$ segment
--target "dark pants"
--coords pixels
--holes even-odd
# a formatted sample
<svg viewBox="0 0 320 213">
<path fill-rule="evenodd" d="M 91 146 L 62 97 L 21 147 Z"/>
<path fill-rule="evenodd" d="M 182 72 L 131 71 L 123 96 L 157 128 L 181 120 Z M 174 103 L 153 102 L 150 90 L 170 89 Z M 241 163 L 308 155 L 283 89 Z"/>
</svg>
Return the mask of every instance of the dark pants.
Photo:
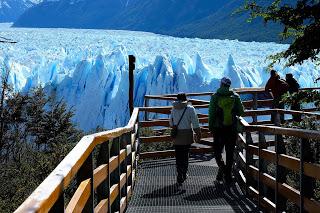
<svg viewBox="0 0 320 213">
<path fill-rule="evenodd" d="M 280 103 L 281 101 L 281 96 L 280 98 L 278 97 L 279 98 L 274 98 L 273 103 L 273 109 L 284 109 L 284 103 Z M 277 124 L 278 123 L 276 119 L 277 113 L 272 113 L 271 116 L 271 120 L 273 124 Z M 280 113 L 280 123 L 284 123 L 284 114 Z"/>
<path fill-rule="evenodd" d="M 301 109 L 300 104 L 299 103 L 295 103 L 291 105 L 291 110 L 300 111 Z M 298 122 L 302 121 L 301 120 L 301 115 L 292 115 L 293 119 L 293 121 Z"/>
<path fill-rule="evenodd" d="M 188 172 L 189 157 L 190 145 L 175 145 L 176 164 L 177 172 L 178 176 L 177 177 L 177 182 L 179 183 L 183 183 L 186 178 L 187 170 Z"/>
<path fill-rule="evenodd" d="M 233 127 L 222 127 L 224 128 L 219 128 L 215 130 L 214 135 L 214 153 L 216 161 L 220 169 L 226 168 L 224 169 L 225 175 L 225 177 L 231 179 L 232 176 L 231 173 L 233 162 L 233 156 L 236 142 L 237 138 L 237 133 L 234 129 Z M 223 149 L 225 146 L 226 156 L 226 166 L 223 160 L 222 155 Z"/>
</svg>

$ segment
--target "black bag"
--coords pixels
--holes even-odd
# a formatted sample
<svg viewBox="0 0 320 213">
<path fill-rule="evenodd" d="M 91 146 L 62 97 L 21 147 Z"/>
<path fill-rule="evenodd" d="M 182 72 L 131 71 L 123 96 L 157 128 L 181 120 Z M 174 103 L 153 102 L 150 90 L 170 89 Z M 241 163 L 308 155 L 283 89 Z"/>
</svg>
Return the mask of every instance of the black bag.
<svg viewBox="0 0 320 213">
<path fill-rule="evenodd" d="M 182 115 L 181 116 L 179 121 L 177 125 L 174 125 L 174 122 L 172 117 L 172 121 L 173 127 L 172 125 L 170 134 L 172 138 L 176 138 L 178 133 L 178 126 L 180 123 L 184 115 L 187 108 L 186 106 L 185 108 Z"/>
<path fill-rule="evenodd" d="M 175 126 L 173 126 L 172 125 L 170 134 L 172 138 L 176 138 L 178 129 L 177 128 L 176 124 Z"/>
</svg>

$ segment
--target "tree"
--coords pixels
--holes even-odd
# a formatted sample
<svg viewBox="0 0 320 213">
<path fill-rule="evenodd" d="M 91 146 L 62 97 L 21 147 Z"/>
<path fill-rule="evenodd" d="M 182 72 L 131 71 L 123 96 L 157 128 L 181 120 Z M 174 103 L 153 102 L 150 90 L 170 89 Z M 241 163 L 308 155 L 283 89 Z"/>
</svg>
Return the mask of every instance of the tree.
<svg viewBox="0 0 320 213">
<path fill-rule="evenodd" d="M 319 63 L 320 41 L 320 5 L 319 0 L 304 0 L 290 1 L 273 0 L 275 1 L 268 6 L 261 6 L 254 0 L 247 0 L 243 9 L 250 12 L 250 20 L 251 20 L 257 17 L 262 17 L 265 22 L 275 22 L 283 24 L 283 30 L 281 37 L 284 39 L 292 38 L 293 40 L 288 49 L 282 52 L 276 54 L 270 57 L 273 61 L 273 64 L 282 59 L 287 59 L 286 66 L 291 66 L 297 64 L 301 64 L 306 60 L 310 59 L 315 62 Z"/>
<path fill-rule="evenodd" d="M 320 5 L 319 0 L 304 0 L 288 1 L 274 0 L 273 3 L 265 7 L 259 5 L 253 0 L 247 0 L 243 9 L 250 11 L 251 19 L 261 16 L 266 23 L 271 21 L 283 24 L 283 31 L 281 35 L 282 39 L 292 38 L 293 41 L 287 50 L 276 54 L 270 57 L 273 61 L 271 66 L 282 59 L 287 59 L 285 66 L 292 66 L 298 64 L 302 64 L 305 60 L 310 60 L 319 64 L 320 40 Z M 294 103 L 313 102 L 316 107 L 320 108 L 320 93 L 317 91 L 301 91 L 297 93 L 287 94 L 281 101 L 291 106 Z M 305 145 L 305 149 L 308 154 L 308 159 L 304 159 L 306 162 L 319 163 L 320 150 L 319 141 L 317 140 L 310 140 Z M 317 200 L 320 198 L 320 183 L 309 177 L 304 177 L 307 184 L 305 196 L 309 196 Z M 319 121 L 315 118 L 304 118 L 301 122 L 289 124 L 287 127 L 294 128 L 320 130 Z M 300 139 L 289 137 L 286 146 L 289 153 L 294 156 L 299 157 L 301 153 L 299 153 L 300 147 Z M 287 181 L 290 186 L 299 187 L 299 176 L 296 172 L 291 172 L 287 177 Z M 299 212 L 294 206 L 287 205 L 288 211 L 291 212 Z"/>
<path fill-rule="evenodd" d="M 1 182 L 0 189 L 0 209 L 4 212 L 13 212 L 48 175 L 66 155 L 76 143 L 82 135 L 81 131 L 77 130 L 71 119 L 73 114 L 63 101 L 57 101 L 52 97 L 48 97 L 42 88 L 35 88 L 27 94 L 21 93 L 12 93 L 3 100 L 3 118 L 5 118 L 3 124 L 3 145 L 0 151 L 0 178 Z"/>
<path fill-rule="evenodd" d="M 8 82 L 10 73 L 10 69 L 4 63 L 3 69 L 2 67 L 0 75 L 1 74 L 0 78 L 1 78 L 1 88 L 0 99 L 0 155 L 4 142 L 3 143 L 4 126 L 5 121 L 4 114 L 4 104 L 5 98 L 8 94 L 9 90 L 9 86 Z"/>
</svg>

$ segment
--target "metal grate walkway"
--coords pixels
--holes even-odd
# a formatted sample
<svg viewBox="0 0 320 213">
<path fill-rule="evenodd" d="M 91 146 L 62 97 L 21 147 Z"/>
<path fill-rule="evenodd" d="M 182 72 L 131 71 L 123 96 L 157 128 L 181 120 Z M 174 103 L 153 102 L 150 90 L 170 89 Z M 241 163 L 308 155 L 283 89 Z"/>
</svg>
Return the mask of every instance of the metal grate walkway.
<svg viewBox="0 0 320 213">
<path fill-rule="evenodd" d="M 229 186 L 215 182 L 215 177 L 218 170 L 214 160 L 211 155 L 203 155 L 199 156 L 193 156 L 190 158 L 189 173 L 189 177 L 180 191 L 176 186 L 176 178 L 175 159 L 145 161 L 139 164 L 137 179 L 133 195 L 128 207 L 127 212 L 131 213 L 152 212 L 169 212 L 180 213 L 195 212 L 199 213 L 208 212 L 258 212 L 256 207 L 241 191 L 237 184 L 233 184 Z"/>
</svg>

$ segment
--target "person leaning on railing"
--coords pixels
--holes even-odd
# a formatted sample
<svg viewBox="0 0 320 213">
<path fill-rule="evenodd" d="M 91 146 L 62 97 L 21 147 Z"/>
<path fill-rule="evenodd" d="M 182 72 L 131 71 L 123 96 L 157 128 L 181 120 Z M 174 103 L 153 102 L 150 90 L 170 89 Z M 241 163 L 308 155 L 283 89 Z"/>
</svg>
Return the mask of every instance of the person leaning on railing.
<svg viewBox="0 0 320 213">
<path fill-rule="evenodd" d="M 201 133 L 199 124 L 199 120 L 194 107 L 188 104 L 187 98 L 185 93 L 181 93 L 177 95 L 177 100 L 173 102 L 173 108 L 170 115 L 170 126 L 173 128 L 175 125 L 177 129 L 177 133 L 174 137 L 174 142 L 176 159 L 177 177 L 177 182 L 178 186 L 182 186 L 182 184 L 187 178 L 188 166 L 190 145 L 195 141 L 198 142 L 201 138 Z M 193 130 L 196 133 L 194 138 Z"/>
<path fill-rule="evenodd" d="M 295 93 L 298 93 L 299 91 L 300 86 L 297 80 L 294 78 L 292 73 L 287 73 L 286 76 L 286 83 L 288 84 L 289 88 L 289 92 L 291 95 Z M 294 103 L 291 104 L 291 110 L 301 111 L 301 107 L 298 100 L 294 100 Z M 292 115 L 294 121 L 299 122 L 301 121 L 301 115 Z"/>
<path fill-rule="evenodd" d="M 230 89 L 231 84 L 231 80 L 226 77 L 221 79 L 220 87 L 217 91 L 211 98 L 209 108 L 209 128 L 212 133 L 214 137 L 214 156 L 219 168 L 218 173 L 216 179 L 218 181 L 222 181 L 224 177 L 226 183 L 232 183 L 232 176 L 231 172 L 233 163 L 233 154 L 240 127 L 237 116 L 242 116 L 244 112 L 244 108 L 240 99 L 239 95 Z M 226 165 L 222 158 L 222 153 L 224 146 L 226 151 Z"/>
<path fill-rule="evenodd" d="M 270 77 L 266 84 L 265 89 L 266 92 L 272 92 L 273 104 L 272 108 L 277 109 L 284 109 L 284 103 L 281 102 L 282 95 L 283 95 L 288 92 L 289 88 L 289 85 L 284 80 L 280 78 L 279 74 L 275 70 L 271 70 L 270 75 Z M 276 122 L 275 118 L 276 119 L 274 114 L 272 114 L 271 117 L 272 122 L 274 123 Z M 283 123 L 284 119 L 284 115 L 282 113 L 280 116 L 281 123 Z"/>
</svg>

